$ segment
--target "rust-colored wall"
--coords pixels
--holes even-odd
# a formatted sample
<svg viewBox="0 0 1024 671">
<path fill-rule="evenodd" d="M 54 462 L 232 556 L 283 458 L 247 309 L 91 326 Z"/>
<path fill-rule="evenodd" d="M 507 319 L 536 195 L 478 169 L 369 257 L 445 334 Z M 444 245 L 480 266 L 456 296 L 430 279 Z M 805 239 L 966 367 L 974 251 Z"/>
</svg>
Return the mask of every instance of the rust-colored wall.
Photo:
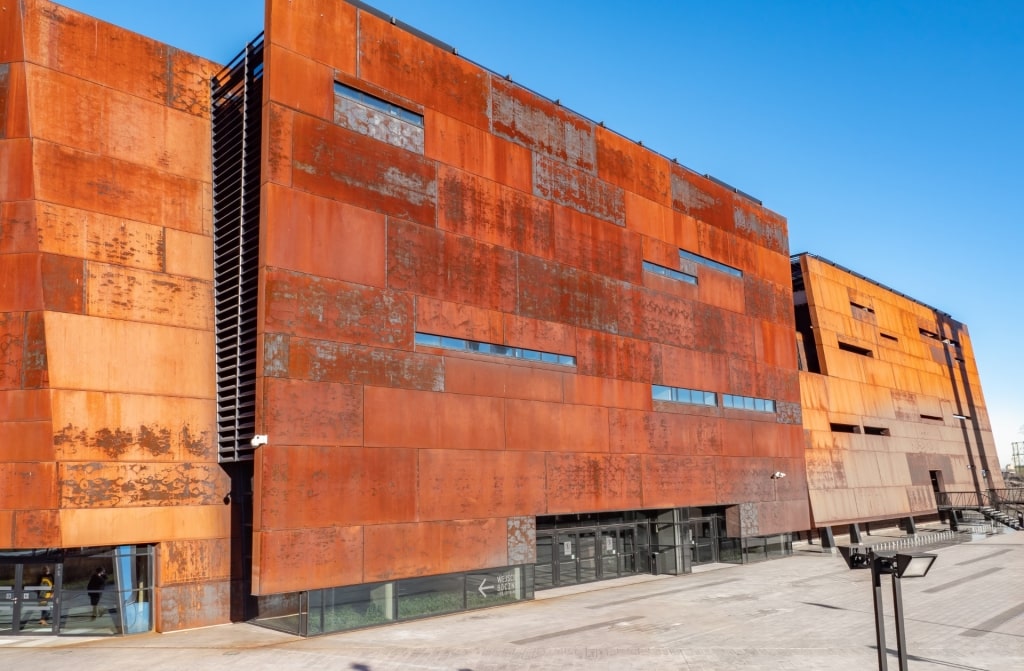
<svg viewBox="0 0 1024 671">
<path fill-rule="evenodd" d="M 776 533 L 808 526 L 786 227 L 783 219 L 734 193 L 368 12 L 336 0 L 270 1 L 267 9 L 261 245 L 261 304 L 258 431 L 271 437 L 257 452 L 254 591 L 264 594 L 503 565 L 518 562 L 520 515 L 743 503 L 746 535 Z M 334 98 L 336 80 L 425 116 L 422 137 L 379 139 L 381 130 Z M 415 346 L 416 331 L 577 356 L 575 369 Z M 775 399 L 780 412 L 771 414 L 651 402 L 652 383 Z M 643 272 L 643 260 L 678 268 L 680 247 L 742 269 L 743 279 L 694 265 L 697 287 Z M 789 475 L 778 482 L 768 478 L 777 469 Z"/>
<path fill-rule="evenodd" d="M 229 488 L 215 454 L 208 78 L 217 65 L 42 0 L 0 1 L 0 360 L 0 548 L 74 547 L 158 542 L 157 627 L 165 630 L 227 621 L 227 599 L 213 598 L 227 590 L 228 574 L 222 562 L 230 526 L 222 499 Z"/>
<path fill-rule="evenodd" d="M 805 291 L 796 301 L 807 304 L 814 341 L 804 338 L 804 347 L 815 349 L 821 373 L 800 373 L 804 428 L 807 442 L 807 474 L 813 519 L 817 526 L 858 522 L 935 513 L 936 507 L 929 471 L 941 471 L 945 491 L 982 491 L 1003 486 L 995 448 L 967 327 L 948 316 L 814 257 L 802 256 L 799 260 Z M 885 429 L 890 435 L 836 432 L 832 424 Z M 867 352 L 858 353 L 840 349 L 840 342 Z M 922 335 L 922 329 L 938 337 Z"/>
</svg>

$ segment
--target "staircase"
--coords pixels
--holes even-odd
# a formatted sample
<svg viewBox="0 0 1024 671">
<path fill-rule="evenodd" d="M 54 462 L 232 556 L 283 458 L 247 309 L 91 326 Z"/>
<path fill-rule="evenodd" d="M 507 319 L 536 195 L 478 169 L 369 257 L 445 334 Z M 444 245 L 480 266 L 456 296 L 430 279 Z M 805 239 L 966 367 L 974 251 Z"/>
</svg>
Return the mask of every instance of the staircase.
<svg viewBox="0 0 1024 671">
<path fill-rule="evenodd" d="M 992 521 L 997 522 L 1016 530 L 1020 531 L 1024 528 L 1016 518 L 989 506 L 980 506 L 977 510 L 987 518 Z"/>
</svg>

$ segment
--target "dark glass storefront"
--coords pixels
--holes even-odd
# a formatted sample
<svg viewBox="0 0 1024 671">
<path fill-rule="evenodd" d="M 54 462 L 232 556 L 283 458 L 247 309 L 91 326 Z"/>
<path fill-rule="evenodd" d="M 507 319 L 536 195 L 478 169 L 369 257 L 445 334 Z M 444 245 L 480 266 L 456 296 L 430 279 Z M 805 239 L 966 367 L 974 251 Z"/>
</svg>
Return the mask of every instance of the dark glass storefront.
<svg viewBox="0 0 1024 671">
<path fill-rule="evenodd" d="M 580 514 L 538 517 L 536 521 L 536 564 L 507 567 L 258 597 L 258 614 L 252 623 L 303 636 L 312 636 L 517 602 L 534 598 L 534 591 L 618 578 L 637 574 L 676 575 L 690 573 L 697 565 L 716 563 L 745 563 L 792 554 L 790 535 L 785 534 L 764 538 L 729 538 L 726 533 L 726 507 L 715 507 Z"/>
<path fill-rule="evenodd" d="M 20 551 L 0 551 L 0 635 L 79 635 L 98 636 L 140 633 L 152 630 L 152 545 Z"/>
</svg>

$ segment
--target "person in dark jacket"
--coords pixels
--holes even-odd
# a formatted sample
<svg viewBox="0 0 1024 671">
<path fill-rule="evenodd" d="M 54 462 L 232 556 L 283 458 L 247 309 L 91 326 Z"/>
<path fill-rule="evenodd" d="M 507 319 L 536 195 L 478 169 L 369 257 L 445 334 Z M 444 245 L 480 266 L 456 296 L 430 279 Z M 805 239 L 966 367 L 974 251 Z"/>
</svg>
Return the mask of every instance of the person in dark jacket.
<svg viewBox="0 0 1024 671">
<path fill-rule="evenodd" d="M 99 601 L 106 583 L 106 570 L 102 567 L 98 567 L 94 572 L 87 585 L 87 589 L 92 609 L 92 619 L 96 619 L 100 613 Z"/>
</svg>

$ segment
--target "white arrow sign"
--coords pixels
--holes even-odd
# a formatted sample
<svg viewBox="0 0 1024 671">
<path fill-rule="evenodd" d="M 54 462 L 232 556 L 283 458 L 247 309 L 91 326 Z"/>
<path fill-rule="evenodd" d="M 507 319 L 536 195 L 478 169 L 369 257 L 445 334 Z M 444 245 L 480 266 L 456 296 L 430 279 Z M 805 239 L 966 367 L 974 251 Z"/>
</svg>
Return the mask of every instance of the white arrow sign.
<svg viewBox="0 0 1024 671">
<path fill-rule="evenodd" d="M 486 582 L 486 577 L 481 582 L 480 587 L 479 585 L 478 591 L 482 596 L 486 597 L 487 595 L 484 590 L 492 591 L 496 589 L 496 586 L 486 586 L 485 588 Z"/>
</svg>

